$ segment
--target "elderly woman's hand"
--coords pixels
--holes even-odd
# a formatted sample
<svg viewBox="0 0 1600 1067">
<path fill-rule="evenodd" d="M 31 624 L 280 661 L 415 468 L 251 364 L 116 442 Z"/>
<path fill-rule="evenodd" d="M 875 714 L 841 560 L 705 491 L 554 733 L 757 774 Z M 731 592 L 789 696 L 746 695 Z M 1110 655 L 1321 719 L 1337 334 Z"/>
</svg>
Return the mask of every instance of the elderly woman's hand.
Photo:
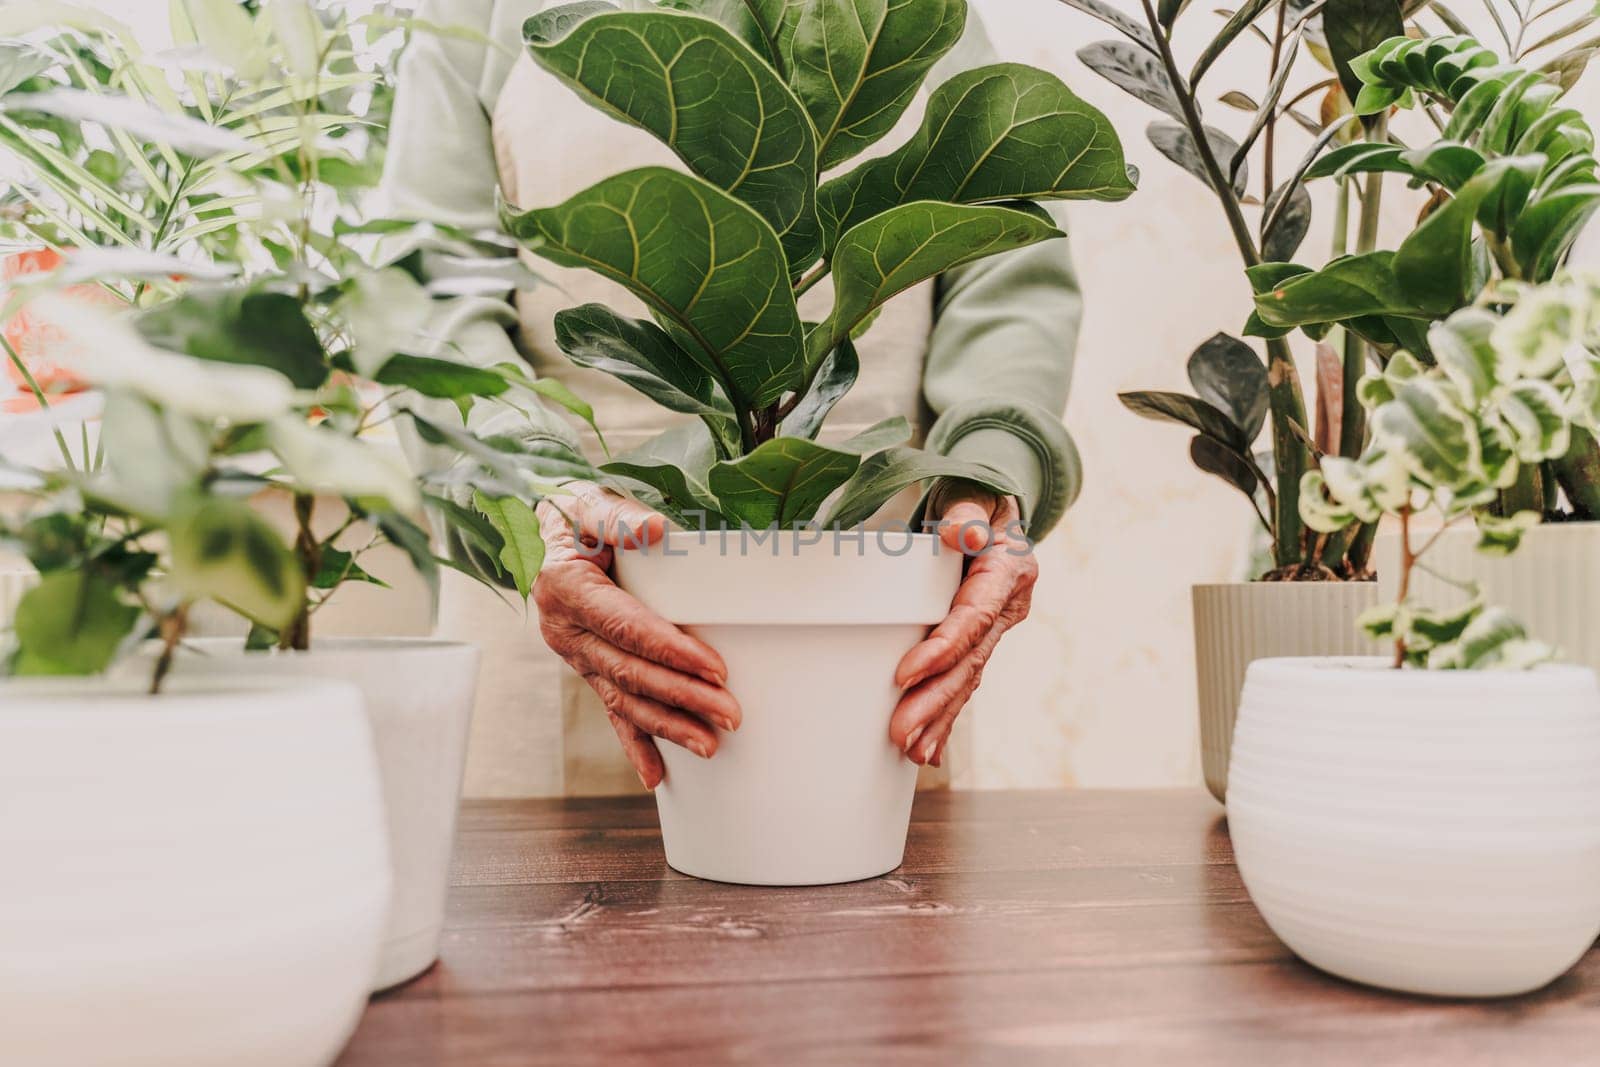
<svg viewBox="0 0 1600 1067">
<path fill-rule="evenodd" d="M 900 660 L 894 679 L 903 692 L 890 724 L 890 738 L 914 762 L 939 766 L 955 719 L 978 686 L 986 663 L 1006 631 L 1027 617 L 1039 568 L 1022 526 L 1017 502 L 972 485 L 937 494 L 935 504 L 941 523 L 938 531 L 946 547 L 972 555 L 947 618 Z"/>
<path fill-rule="evenodd" d="M 718 653 L 657 615 L 613 583 L 608 573 L 614 547 L 654 544 L 665 534 L 665 518 L 638 503 L 588 483 L 567 486 L 568 495 L 540 503 L 538 513 L 547 556 L 533 590 L 545 643 L 581 675 L 601 699 L 628 758 L 647 789 L 654 789 L 664 777 L 664 765 L 651 737 L 676 743 L 706 759 L 714 755 L 718 742 L 713 726 L 730 732 L 740 726 L 740 706 L 725 686 L 728 670 Z"/>
</svg>

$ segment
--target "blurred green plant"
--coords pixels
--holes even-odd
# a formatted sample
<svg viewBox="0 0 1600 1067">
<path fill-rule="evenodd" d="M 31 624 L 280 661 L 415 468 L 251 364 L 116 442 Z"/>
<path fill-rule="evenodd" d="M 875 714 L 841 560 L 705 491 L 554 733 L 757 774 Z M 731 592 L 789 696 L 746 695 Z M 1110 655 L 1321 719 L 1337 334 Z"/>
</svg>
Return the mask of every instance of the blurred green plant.
<svg viewBox="0 0 1600 1067">
<path fill-rule="evenodd" d="M 465 411 L 476 400 L 525 408 L 546 398 L 588 419 L 589 408 L 555 382 L 533 382 L 515 365 L 478 369 L 441 356 L 427 329 L 435 297 L 509 290 L 537 281 L 513 261 L 473 256 L 497 237 L 366 215 L 365 195 L 381 169 L 370 116 L 386 95 L 390 68 L 381 60 L 418 24 L 384 11 L 352 18 L 346 5 L 272 0 L 254 11 L 227 0 L 173 0 L 171 52 L 143 51 L 129 27 L 102 13 L 51 1 L 0 9 L 0 140 L 25 168 L 5 201 L 12 239 L 64 253 L 59 270 L 14 281 L 4 293 L 4 313 L 55 305 L 54 323 L 79 375 L 108 394 L 98 442 L 74 455 L 56 426 L 68 468 L 39 476 L 48 514 L 81 528 L 74 560 L 98 559 L 108 541 L 159 556 L 117 593 L 121 604 L 174 640 L 192 599 L 215 599 L 251 620 L 251 644 L 306 649 L 314 613 L 346 582 L 374 580 L 360 565 L 361 554 L 383 543 L 395 545 L 435 589 L 440 564 L 419 521 L 428 507 L 452 538 L 474 546 L 467 572 L 525 595 L 543 556 L 530 503 L 585 462 L 560 441 L 478 436 L 466 428 Z M 26 525 L 12 533 L 46 577 L 18 614 L 13 670 L 44 670 L 53 662 L 35 618 L 72 619 L 96 635 L 97 666 L 110 659 L 109 629 L 72 607 L 70 583 L 50 580 L 58 561 L 30 551 Z M 212 502 L 247 529 L 240 495 L 282 494 L 294 516 L 293 579 L 282 583 L 266 536 L 212 538 L 201 503 Z M 398 419 L 454 459 L 414 475 L 376 434 Z M 282 399 L 259 411 L 216 410 L 206 382 L 228 395 L 226 374 L 250 372 L 262 396 Z M 119 307 L 114 311 L 61 303 L 60 290 L 86 282 L 100 286 Z M 476 266 L 425 286 L 421 260 L 442 250 Z M 280 598 L 268 603 L 248 593 L 245 570 L 252 565 Z M 316 522 L 317 500 L 332 496 L 344 505 L 332 522 Z M 142 587 L 154 575 L 171 594 L 158 603 Z M 209 552 L 226 542 L 242 546 L 224 565 Z M 26 377 L 23 356 L 7 343 L 5 356 Z M 454 414 L 443 419 L 423 401 L 443 401 Z M 358 526 L 371 537 L 347 544 Z"/>
</svg>

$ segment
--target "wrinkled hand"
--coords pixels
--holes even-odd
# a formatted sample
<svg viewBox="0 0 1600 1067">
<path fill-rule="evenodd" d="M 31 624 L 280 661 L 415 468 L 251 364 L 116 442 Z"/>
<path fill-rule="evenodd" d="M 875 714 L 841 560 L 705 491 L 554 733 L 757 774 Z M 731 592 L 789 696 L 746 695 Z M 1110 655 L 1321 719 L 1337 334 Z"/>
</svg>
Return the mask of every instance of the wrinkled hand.
<svg viewBox="0 0 1600 1067">
<path fill-rule="evenodd" d="M 713 727 L 736 730 L 742 715 L 738 704 L 725 687 L 727 669 L 721 657 L 705 643 L 688 636 L 615 585 L 608 574 L 614 548 L 623 542 L 632 547 L 659 542 L 666 531 L 666 519 L 641 504 L 586 482 L 566 486 L 569 495 L 542 501 L 537 512 L 546 546 L 546 559 L 533 589 L 545 643 L 585 679 L 602 701 L 627 756 L 647 789 L 656 788 L 666 771 L 651 737 L 673 742 L 706 759 L 714 755 L 719 741 Z"/>
<path fill-rule="evenodd" d="M 976 486 L 957 488 L 941 494 L 939 534 L 946 547 L 972 555 L 947 618 L 900 660 L 895 678 L 903 693 L 890 722 L 890 738 L 914 763 L 939 765 L 955 719 L 979 685 L 983 670 L 1004 632 L 1027 617 L 1038 572 L 1037 561 L 1022 532 L 1019 509 L 1014 497 L 1001 498 Z"/>
</svg>

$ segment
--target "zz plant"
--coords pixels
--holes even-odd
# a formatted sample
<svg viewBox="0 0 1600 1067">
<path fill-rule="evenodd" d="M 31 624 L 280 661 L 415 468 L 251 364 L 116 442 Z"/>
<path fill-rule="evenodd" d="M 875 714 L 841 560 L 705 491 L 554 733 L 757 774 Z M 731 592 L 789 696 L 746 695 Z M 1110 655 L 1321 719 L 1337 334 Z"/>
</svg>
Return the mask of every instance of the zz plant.
<svg viewBox="0 0 1600 1067">
<path fill-rule="evenodd" d="M 1373 438 L 1359 459 L 1327 457 L 1303 479 L 1301 509 L 1309 527 L 1329 534 L 1388 515 L 1397 517 L 1401 538 L 1397 602 L 1368 611 L 1360 623 L 1372 637 L 1393 642 L 1395 665 L 1442 669 L 1527 667 L 1552 657 L 1552 649 L 1536 641 L 1502 608 L 1487 606 L 1474 587 L 1463 605 L 1445 610 L 1415 603 L 1410 595 L 1412 577 L 1441 533 L 1463 518 L 1476 517 L 1481 552 L 1504 555 L 1515 550 L 1523 534 L 1542 520 L 1538 509 L 1496 515 L 1495 506 L 1528 467 L 1536 468 L 1566 454 L 1575 433 L 1593 433 L 1600 424 L 1597 347 L 1600 343 L 1600 281 L 1592 277 L 1564 277 L 1539 286 L 1501 282 L 1474 303 L 1429 326 L 1425 337 L 1430 355 L 1427 363 L 1402 348 L 1360 382 L 1360 399 L 1369 410 Z M 1438 514 L 1439 531 L 1419 542 L 1413 535 L 1414 516 L 1429 508 Z"/>
<path fill-rule="evenodd" d="M 527 20 L 523 35 L 532 58 L 606 113 L 653 133 L 677 155 L 688 172 L 649 166 L 607 178 L 554 207 L 503 209 L 505 227 L 534 253 L 566 266 L 589 268 L 626 287 L 648 307 L 651 319 L 630 319 L 597 304 L 567 309 L 556 316 L 557 340 L 574 363 L 609 371 L 659 404 L 699 419 L 600 470 L 687 528 L 811 523 L 828 497 L 838 495 L 823 524 L 845 526 L 862 521 L 905 487 L 942 477 L 964 478 L 1009 493 L 1005 477 L 989 468 L 906 447 L 911 427 L 898 417 L 834 445 L 817 442 L 825 418 L 858 377 L 856 339 L 893 295 L 960 264 L 1061 236 L 1038 200 L 1122 200 L 1137 180 L 1108 121 L 1048 72 L 1017 64 L 996 64 L 958 74 L 931 92 L 920 128 L 895 149 L 822 180 L 887 134 L 911 104 L 930 70 L 957 42 L 967 19 L 965 0 L 830 0 L 826 2 L 677 0 L 626 12 L 596 1 L 557 7 Z M 802 321 L 796 299 L 831 275 L 835 300 L 822 321 Z"/>
<path fill-rule="evenodd" d="M 1061 0 L 1119 31 L 1123 39 L 1094 42 L 1077 53 L 1084 64 L 1162 114 L 1146 131 L 1155 148 L 1212 190 L 1244 267 L 1258 286 L 1274 283 L 1308 234 L 1312 211 L 1311 178 L 1332 177 L 1332 249 L 1335 257 L 1375 252 L 1386 176 L 1392 183 L 1395 166 L 1344 166 L 1355 159 L 1391 160 L 1405 149 L 1389 132 L 1389 108 L 1399 91 L 1381 101 L 1363 86 L 1372 69 L 1361 57 L 1393 36 L 1426 34 L 1435 23 L 1458 35 L 1466 30 L 1447 6 L 1422 0 L 1250 0 L 1218 13 L 1223 20 L 1191 64 L 1179 62 L 1173 39 L 1186 3 L 1140 0 L 1133 15 L 1103 0 Z M 1394 350 L 1398 340 L 1341 320 L 1314 328 L 1316 403 L 1308 406 L 1289 333 L 1271 310 L 1262 309 L 1236 334 L 1219 332 L 1195 349 L 1186 365 L 1194 394 L 1144 390 L 1122 394 L 1123 403 L 1141 416 L 1183 424 L 1194 432 L 1190 453 L 1196 466 L 1236 487 L 1251 501 L 1273 545 L 1268 579 L 1308 580 L 1368 578 L 1373 526 L 1357 526 L 1327 538 L 1301 523 L 1299 481 L 1323 453 L 1355 458 L 1366 441 L 1366 413 L 1355 394 L 1364 371 Z M 1565 47 L 1595 20 L 1593 12 L 1570 12 L 1570 0 L 1485 1 L 1511 55 L 1548 75 L 1551 87 L 1570 88 L 1596 49 L 1592 40 Z M 1242 88 L 1216 84 L 1219 59 L 1253 49 L 1260 58 L 1260 85 Z M 1276 159 L 1290 124 L 1305 131 L 1310 141 L 1296 165 L 1285 172 Z M 1212 100 L 1250 115 L 1241 135 L 1229 135 L 1205 108 Z M 1302 85 L 1306 54 L 1324 69 L 1322 77 Z M 1266 427 L 1271 450 L 1257 454 L 1254 443 Z M 1245 338 L 1261 338 L 1265 361 Z"/>
</svg>

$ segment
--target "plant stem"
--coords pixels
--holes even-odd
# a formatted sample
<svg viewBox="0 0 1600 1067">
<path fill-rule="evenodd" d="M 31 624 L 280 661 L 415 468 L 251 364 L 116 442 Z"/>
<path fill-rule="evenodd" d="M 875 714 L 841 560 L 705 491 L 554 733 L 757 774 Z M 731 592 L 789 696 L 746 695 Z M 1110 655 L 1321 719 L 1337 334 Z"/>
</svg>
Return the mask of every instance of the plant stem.
<svg viewBox="0 0 1600 1067">
<path fill-rule="evenodd" d="M 1411 575 L 1418 559 L 1412 548 L 1410 522 L 1412 512 L 1410 506 L 1401 506 L 1399 512 L 1401 557 L 1399 583 L 1397 593 L 1397 604 L 1403 605 L 1409 596 Z M 1396 634 L 1393 668 L 1398 670 L 1404 666 L 1407 649 L 1404 636 Z"/>
<path fill-rule="evenodd" d="M 301 562 L 303 575 L 309 589 L 319 573 L 321 565 L 322 546 L 312 529 L 315 499 L 311 494 L 296 493 L 292 500 L 297 529 L 294 551 Z M 285 650 L 307 651 L 310 647 L 311 625 L 310 596 L 308 592 L 293 623 L 281 633 L 278 648 Z"/>
<path fill-rule="evenodd" d="M 824 261 L 815 266 L 812 271 L 801 278 L 794 286 L 794 292 L 797 299 L 808 291 L 824 278 L 829 272 L 830 268 L 828 262 Z"/>
<path fill-rule="evenodd" d="M 159 694 L 170 671 L 176 650 L 187 630 L 189 605 L 184 603 L 179 605 L 170 613 L 160 618 L 158 626 L 162 647 L 154 668 L 148 692 L 153 696 Z"/>
<path fill-rule="evenodd" d="M 1304 400 L 1291 349 L 1284 338 L 1266 341 L 1270 407 L 1273 427 L 1273 448 L 1279 489 L 1276 502 L 1274 556 L 1279 568 L 1304 560 L 1303 527 L 1298 511 L 1299 481 L 1310 465 L 1310 454 L 1291 427 L 1306 425 Z M 1178 68 L 1169 43 L 1150 0 L 1140 0 L 1164 67 L 1188 130 L 1214 192 L 1220 202 L 1245 267 L 1257 266 L 1261 260 L 1239 201 L 1208 140 L 1191 84 L 1186 83 Z"/>
<path fill-rule="evenodd" d="M 46 395 L 31 372 L 7 338 L 0 334 L 0 344 L 12 365 L 17 370 L 42 410 L 48 410 L 50 405 Z M 68 470 L 74 472 L 78 471 L 65 437 L 58 426 L 53 426 L 52 431 Z"/>
<path fill-rule="evenodd" d="M 1270 203 L 1274 187 L 1275 147 L 1275 128 L 1278 111 L 1275 106 L 1269 113 L 1263 132 L 1263 183 L 1262 204 Z M 1288 4 L 1285 0 L 1277 5 L 1276 22 L 1272 43 L 1271 60 L 1268 76 L 1268 86 L 1273 84 L 1282 62 L 1282 50 L 1285 34 L 1285 21 Z M 1266 235 L 1262 232 L 1263 243 Z"/>
</svg>

